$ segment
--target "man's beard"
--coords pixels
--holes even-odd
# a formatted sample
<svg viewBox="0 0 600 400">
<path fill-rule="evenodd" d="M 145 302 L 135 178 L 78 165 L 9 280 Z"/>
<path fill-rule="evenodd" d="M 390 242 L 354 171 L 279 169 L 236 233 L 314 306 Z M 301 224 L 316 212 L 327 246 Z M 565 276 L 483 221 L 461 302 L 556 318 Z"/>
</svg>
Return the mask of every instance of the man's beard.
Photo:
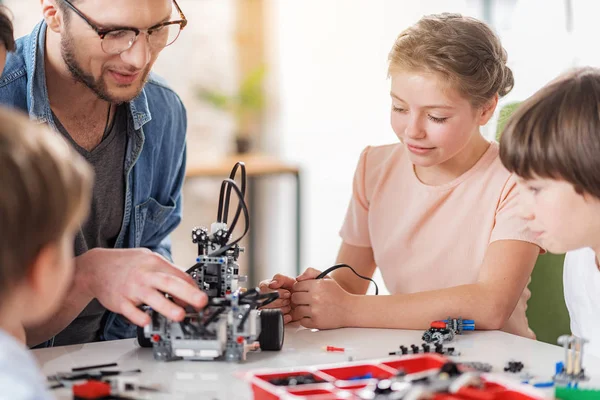
<svg viewBox="0 0 600 400">
<path fill-rule="evenodd" d="M 61 38 L 61 51 L 62 57 L 72 76 L 76 81 L 82 83 L 96 94 L 98 98 L 111 103 L 119 104 L 130 101 L 139 95 L 145 83 L 149 70 L 143 71 L 142 76 L 142 83 L 134 95 L 129 98 L 118 98 L 111 96 L 107 88 L 106 83 L 103 77 L 96 79 L 90 74 L 83 70 L 77 61 L 74 48 L 73 41 L 70 35 L 64 34 Z"/>
</svg>

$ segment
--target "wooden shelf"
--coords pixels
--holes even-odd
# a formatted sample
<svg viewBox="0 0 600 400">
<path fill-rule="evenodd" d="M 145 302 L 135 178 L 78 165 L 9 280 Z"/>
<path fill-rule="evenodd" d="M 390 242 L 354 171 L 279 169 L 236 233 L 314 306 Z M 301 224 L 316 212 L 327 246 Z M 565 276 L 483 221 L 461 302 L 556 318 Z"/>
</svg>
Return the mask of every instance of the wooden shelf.
<svg viewBox="0 0 600 400">
<path fill-rule="evenodd" d="M 284 162 L 275 157 L 257 153 L 249 153 L 251 154 L 226 156 L 215 160 L 209 159 L 198 159 L 188 158 L 186 173 L 186 178 L 205 177 L 220 177 L 227 178 L 236 162 L 241 161 L 245 163 L 248 176 L 259 176 L 283 174 L 299 174 L 299 168 L 292 164 Z"/>
</svg>

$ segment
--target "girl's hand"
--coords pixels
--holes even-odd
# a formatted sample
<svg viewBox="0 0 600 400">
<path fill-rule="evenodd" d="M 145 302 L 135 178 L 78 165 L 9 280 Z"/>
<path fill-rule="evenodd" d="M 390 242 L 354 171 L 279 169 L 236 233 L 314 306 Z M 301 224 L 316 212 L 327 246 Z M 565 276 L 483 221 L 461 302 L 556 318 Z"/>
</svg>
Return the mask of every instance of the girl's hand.
<svg viewBox="0 0 600 400">
<path fill-rule="evenodd" d="M 292 316 L 294 321 L 299 320 L 302 325 L 308 328 L 329 329 L 340 328 L 352 325 L 354 307 L 354 303 L 357 296 L 351 294 L 342 289 L 336 281 L 327 277 L 323 279 L 314 279 L 321 273 L 318 270 L 310 268 L 297 278 L 297 283 L 293 285 L 292 300 L 294 307 L 292 311 Z"/>
<path fill-rule="evenodd" d="M 279 308 L 284 316 L 284 323 L 286 324 L 292 321 L 292 317 L 291 313 L 292 309 L 291 300 L 291 294 L 292 288 L 296 281 L 294 278 L 288 277 L 280 274 L 276 274 L 273 279 L 260 282 L 259 289 L 261 293 L 267 293 L 277 291 L 279 294 L 279 298 L 273 302 L 265 306 L 264 308 Z"/>
</svg>

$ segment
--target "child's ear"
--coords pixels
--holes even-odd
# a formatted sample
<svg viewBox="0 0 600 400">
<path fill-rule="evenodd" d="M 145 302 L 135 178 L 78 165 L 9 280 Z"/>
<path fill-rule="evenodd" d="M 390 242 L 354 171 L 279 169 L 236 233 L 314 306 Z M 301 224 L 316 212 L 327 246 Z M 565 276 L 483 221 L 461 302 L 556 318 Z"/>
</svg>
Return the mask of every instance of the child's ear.
<svg viewBox="0 0 600 400">
<path fill-rule="evenodd" d="M 497 93 L 496 95 L 482 106 L 479 110 L 479 125 L 482 126 L 486 124 L 490 119 L 493 115 L 498 103 L 499 97 Z"/>
</svg>

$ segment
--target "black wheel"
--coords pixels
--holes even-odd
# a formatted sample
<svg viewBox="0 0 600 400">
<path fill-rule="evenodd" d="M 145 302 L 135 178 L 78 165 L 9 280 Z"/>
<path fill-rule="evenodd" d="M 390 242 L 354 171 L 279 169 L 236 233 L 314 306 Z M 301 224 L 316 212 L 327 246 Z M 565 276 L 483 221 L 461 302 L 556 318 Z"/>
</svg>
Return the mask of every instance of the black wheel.
<svg viewBox="0 0 600 400">
<path fill-rule="evenodd" d="M 140 346 L 140 347 L 145 348 L 150 348 L 152 347 L 152 343 L 150 339 L 145 337 L 144 332 L 144 328 L 138 326 L 137 329 L 137 339 Z"/>
<path fill-rule="evenodd" d="M 261 350 L 274 351 L 278 351 L 282 348 L 284 340 L 284 322 L 283 315 L 279 309 L 265 309 L 260 311 L 261 327 L 261 332 L 258 339 Z"/>
</svg>

